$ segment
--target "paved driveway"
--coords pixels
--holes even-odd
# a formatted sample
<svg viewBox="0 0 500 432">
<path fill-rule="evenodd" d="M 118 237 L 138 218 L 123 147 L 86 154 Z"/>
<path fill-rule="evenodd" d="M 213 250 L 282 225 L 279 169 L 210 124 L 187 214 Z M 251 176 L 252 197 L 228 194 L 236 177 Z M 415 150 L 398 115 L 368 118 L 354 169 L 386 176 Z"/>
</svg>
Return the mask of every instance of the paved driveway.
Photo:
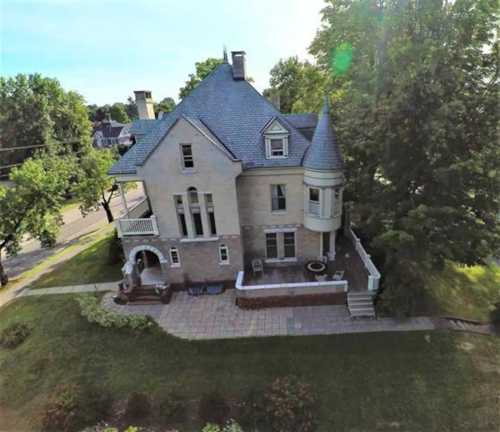
<svg viewBox="0 0 500 432">
<path fill-rule="evenodd" d="M 429 318 L 414 318 L 403 320 L 388 318 L 373 320 L 352 320 L 345 305 L 271 308 L 256 310 L 242 310 L 235 305 L 235 290 L 227 290 L 223 295 L 192 297 L 185 292 L 175 292 L 169 305 L 129 305 L 123 306 L 115 304 L 112 299 L 112 294 L 107 294 L 103 300 L 103 306 L 118 313 L 135 314 L 147 314 L 153 317 L 166 332 L 184 339 L 211 339 L 290 335 L 317 335 L 347 333 L 388 331 L 433 330 L 435 326 Z"/>
</svg>

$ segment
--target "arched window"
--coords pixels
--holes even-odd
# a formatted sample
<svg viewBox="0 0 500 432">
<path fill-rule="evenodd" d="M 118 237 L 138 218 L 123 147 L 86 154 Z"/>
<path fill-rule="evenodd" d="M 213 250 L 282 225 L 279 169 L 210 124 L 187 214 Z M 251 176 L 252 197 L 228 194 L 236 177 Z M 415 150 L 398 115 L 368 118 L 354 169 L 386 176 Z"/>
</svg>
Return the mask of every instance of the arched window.
<svg viewBox="0 0 500 432">
<path fill-rule="evenodd" d="M 200 211 L 199 199 L 197 189 L 193 187 L 189 187 L 187 191 L 189 205 L 193 223 L 194 232 L 196 236 L 203 236 L 203 226 L 202 219 Z"/>
<path fill-rule="evenodd" d="M 192 187 L 188 188 L 188 193 L 189 201 L 190 205 L 196 204 L 196 206 L 199 202 L 198 197 L 198 193 L 196 188 Z"/>
</svg>

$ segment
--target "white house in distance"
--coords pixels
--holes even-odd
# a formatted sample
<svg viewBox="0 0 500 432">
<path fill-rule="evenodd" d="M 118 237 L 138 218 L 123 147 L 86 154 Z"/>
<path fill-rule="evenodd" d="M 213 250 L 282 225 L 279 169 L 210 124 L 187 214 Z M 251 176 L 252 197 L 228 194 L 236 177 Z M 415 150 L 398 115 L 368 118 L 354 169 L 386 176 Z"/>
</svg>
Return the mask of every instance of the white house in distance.
<svg viewBox="0 0 500 432">
<path fill-rule="evenodd" d="M 330 118 L 330 108 L 326 99 L 321 114 L 283 114 L 246 81 L 246 61 L 244 51 L 234 51 L 231 65 L 226 59 L 169 113 L 155 120 L 151 92 L 135 91 L 140 119 L 131 126 L 136 143 L 109 171 L 120 182 L 142 182 L 146 198 L 116 223 L 127 261 L 124 270 L 123 294 L 131 301 L 154 298 L 159 288 L 196 290 L 202 286 L 215 289 L 222 286 L 237 289 L 237 304 L 241 307 L 268 307 L 273 305 L 338 304 L 349 301 L 351 314 L 373 315 L 372 295 L 378 287 L 379 274 L 350 227 L 343 224 L 343 202 L 344 180 L 343 163 Z"/>
</svg>

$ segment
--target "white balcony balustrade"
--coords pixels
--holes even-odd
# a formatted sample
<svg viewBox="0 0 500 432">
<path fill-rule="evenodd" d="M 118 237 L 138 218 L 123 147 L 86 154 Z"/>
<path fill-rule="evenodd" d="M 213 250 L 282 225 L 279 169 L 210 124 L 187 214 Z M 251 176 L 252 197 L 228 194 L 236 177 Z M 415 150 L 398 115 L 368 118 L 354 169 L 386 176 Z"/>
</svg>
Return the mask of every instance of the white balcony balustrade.
<svg viewBox="0 0 500 432">
<path fill-rule="evenodd" d="M 130 236 L 157 235 L 159 234 L 157 222 L 154 215 L 149 218 L 145 218 L 129 219 L 122 218 L 117 220 L 117 228 L 119 237 Z"/>
</svg>

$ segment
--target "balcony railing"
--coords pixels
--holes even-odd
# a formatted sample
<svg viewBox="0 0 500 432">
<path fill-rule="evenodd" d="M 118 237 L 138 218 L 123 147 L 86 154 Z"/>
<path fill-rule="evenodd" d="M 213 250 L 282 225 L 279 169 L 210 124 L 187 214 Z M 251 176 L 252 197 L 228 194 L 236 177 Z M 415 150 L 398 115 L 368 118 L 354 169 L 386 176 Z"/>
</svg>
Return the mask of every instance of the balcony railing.
<svg viewBox="0 0 500 432">
<path fill-rule="evenodd" d="M 117 228 L 119 237 L 128 236 L 156 235 L 159 234 L 157 222 L 154 215 L 149 218 L 122 218 L 117 220 Z"/>
<path fill-rule="evenodd" d="M 308 209 L 309 214 L 320 217 L 320 203 L 318 202 L 313 201 L 309 201 Z"/>
</svg>

